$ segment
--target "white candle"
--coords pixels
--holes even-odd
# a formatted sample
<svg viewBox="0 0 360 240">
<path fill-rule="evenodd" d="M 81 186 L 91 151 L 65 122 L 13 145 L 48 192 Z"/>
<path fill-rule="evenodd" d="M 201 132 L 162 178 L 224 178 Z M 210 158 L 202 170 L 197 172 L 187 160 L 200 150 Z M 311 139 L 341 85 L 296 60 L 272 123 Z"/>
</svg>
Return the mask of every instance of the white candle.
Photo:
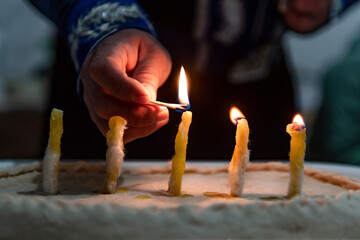
<svg viewBox="0 0 360 240">
<path fill-rule="evenodd" d="M 106 136 L 108 148 L 106 154 L 106 178 L 105 182 L 104 193 L 111 194 L 115 192 L 116 188 L 117 180 L 120 176 L 124 157 L 125 156 L 124 151 L 124 146 L 123 139 L 124 131 L 126 128 L 127 121 L 123 118 L 119 116 L 112 116 L 109 121 L 109 130 Z"/>
<path fill-rule="evenodd" d="M 47 194 L 56 194 L 58 191 L 58 181 L 59 165 L 61 153 L 61 139 L 63 132 L 63 111 L 58 109 L 54 108 L 51 113 L 50 122 L 50 129 L 48 143 L 47 147 L 43 161 L 42 172 L 43 173 L 42 190 Z"/>
</svg>

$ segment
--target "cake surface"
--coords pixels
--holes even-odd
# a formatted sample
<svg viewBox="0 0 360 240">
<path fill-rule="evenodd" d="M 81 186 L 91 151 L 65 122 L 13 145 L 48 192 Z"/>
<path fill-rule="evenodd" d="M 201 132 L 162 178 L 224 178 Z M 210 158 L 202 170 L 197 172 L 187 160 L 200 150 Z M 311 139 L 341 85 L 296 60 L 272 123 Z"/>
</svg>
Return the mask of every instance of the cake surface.
<svg viewBox="0 0 360 240">
<path fill-rule="evenodd" d="M 227 166 L 193 166 L 188 162 L 182 185 L 182 197 L 170 197 L 166 192 L 169 179 L 169 166 L 165 163 L 159 166 L 140 167 L 124 166 L 122 175 L 118 182 L 116 193 L 110 195 L 102 194 L 105 178 L 105 163 L 87 163 L 83 162 L 61 163 L 61 172 L 59 176 L 59 195 L 46 196 L 39 191 L 41 176 L 41 162 L 27 164 L 0 170 L 0 238 L 65 239 L 160 238 L 293 238 L 349 238 L 360 237 L 360 230 L 357 226 L 360 221 L 360 185 L 357 180 L 324 171 L 305 168 L 303 195 L 292 199 L 286 199 L 289 176 L 287 164 L 275 163 L 250 163 L 247 168 L 243 196 L 239 198 L 229 197 Z"/>
</svg>

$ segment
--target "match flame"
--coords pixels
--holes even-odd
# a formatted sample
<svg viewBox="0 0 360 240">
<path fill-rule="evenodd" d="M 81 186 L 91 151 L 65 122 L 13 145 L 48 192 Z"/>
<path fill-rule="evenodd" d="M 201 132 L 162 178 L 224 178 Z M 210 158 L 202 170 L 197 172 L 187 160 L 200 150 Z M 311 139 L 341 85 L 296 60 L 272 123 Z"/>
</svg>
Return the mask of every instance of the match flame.
<svg viewBox="0 0 360 240">
<path fill-rule="evenodd" d="M 237 125 L 237 121 L 242 118 L 245 118 L 244 114 L 237 108 L 236 107 L 232 107 L 230 110 L 230 118 L 233 123 L 233 124 Z"/>
<path fill-rule="evenodd" d="M 185 104 L 183 105 L 189 106 L 188 88 L 187 87 L 187 80 L 185 72 L 183 67 L 182 65 L 180 73 L 179 82 L 178 97 L 180 104 Z"/>
</svg>

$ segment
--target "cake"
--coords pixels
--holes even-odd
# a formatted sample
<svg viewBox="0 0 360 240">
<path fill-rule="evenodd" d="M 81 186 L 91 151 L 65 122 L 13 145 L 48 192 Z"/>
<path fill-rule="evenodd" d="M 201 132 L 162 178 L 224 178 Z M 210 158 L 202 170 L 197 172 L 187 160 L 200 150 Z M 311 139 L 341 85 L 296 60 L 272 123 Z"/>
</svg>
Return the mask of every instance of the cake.
<svg viewBox="0 0 360 240">
<path fill-rule="evenodd" d="M 41 191 L 41 162 L 36 162 L 0 169 L 0 239 L 157 239 L 166 239 L 170 238 L 183 239 L 280 238 L 360 238 L 360 185 L 358 180 L 328 172 L 305 167 L 303 194 L 291 199 L 286 198 L 289 176 L 288 164 L 271 162 L 263 163 L 251 163 L 247 166 L 245 182 L 242 198 L 229 196 L 227 165 L 199 164 L 188 163 L 183 179 L 181 197 L 170 197 L 166 192 L 169 179 L 170 167 L 167 163 L 148 164 L 144 167 L 137 164 L 124 164 L 115 194 L 102 194 L 105 177 L 105 162 L 64 162 L 60 163 L 59 186 L 60 192 L 56 195 L 44 195 Z"/>
</svg>

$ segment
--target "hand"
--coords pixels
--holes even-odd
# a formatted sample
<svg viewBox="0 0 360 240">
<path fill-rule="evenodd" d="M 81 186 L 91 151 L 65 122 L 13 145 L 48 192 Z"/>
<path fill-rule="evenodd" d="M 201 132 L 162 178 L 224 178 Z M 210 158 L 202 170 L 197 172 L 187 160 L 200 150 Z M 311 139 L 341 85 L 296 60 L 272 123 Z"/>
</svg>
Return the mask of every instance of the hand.
<svg viewBox="0 0 360 240">
<path fill-rule="evenodd" d="M 327 22 L 329 14 L 331 4 L 331 0 L 279 0 L 279 6 L 280 12 L 283 12 L 284 20 L 288 27 L 296 32 L 303 33 L 308 33 L 313 31 L 324 25 Z"/>
<path fill-rule="evenodd" d="M 108 130 L 108 119 L 113 116 L 118 115 L 126 119 L 128 123 L 124 136 L 124 143 L 149 135 L 166 124 L 168 121 L 169 114 L 167 108 L 155 106 L 146 105 L 150 100 L 156 100 L 157 89 L 166 81 L 171 69 L 171 60 L 169 55 L 165 48 L 151 35 L 145 31 L 134 29 L 126 29 L 118 32 L 108 37 L 101 42 L 86 59 L 81 70 L 80 75 L 84 89 L 83 97 L 91 117 L 101 132 L 105 135 Z"/>
</svg>

